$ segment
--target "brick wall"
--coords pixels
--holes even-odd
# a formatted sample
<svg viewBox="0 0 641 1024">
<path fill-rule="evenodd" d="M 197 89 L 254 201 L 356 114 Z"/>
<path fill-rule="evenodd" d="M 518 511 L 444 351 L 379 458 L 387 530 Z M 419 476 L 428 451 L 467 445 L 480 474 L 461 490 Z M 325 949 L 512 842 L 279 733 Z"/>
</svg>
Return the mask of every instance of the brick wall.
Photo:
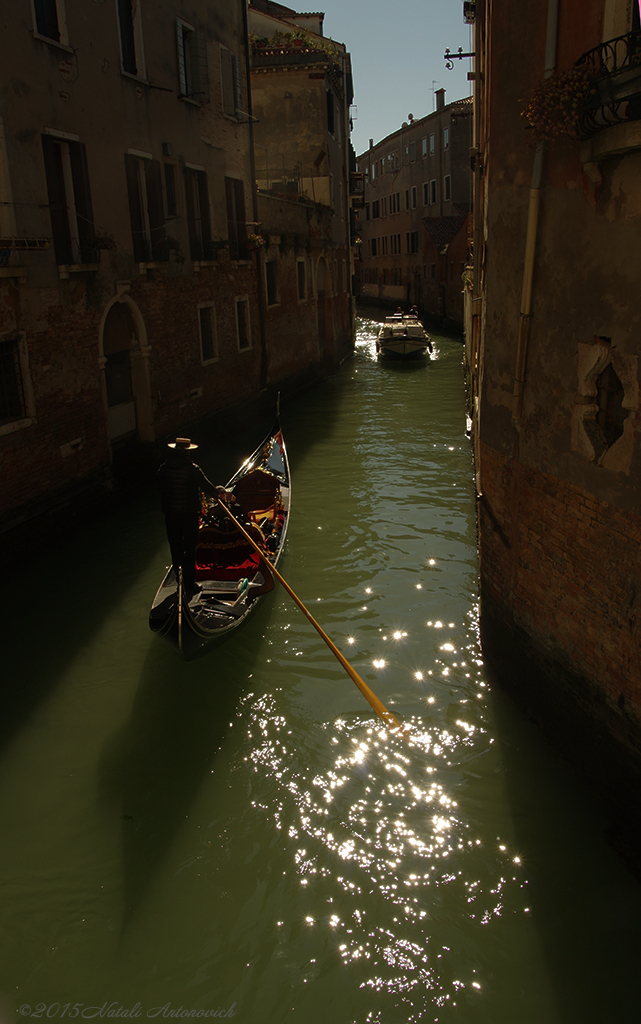
<svg viewBox="0 0 641 1024">
<path fill-rule="evenodd" d="M 561 665 L 579 680 L 574 697 L 579 705 L 593 710 L 610 731 L 620 732 L 618 720 L 626 718 L 625 743 L 636 749 L 641 737 L 641 517 L 609 505 L 571 483 L 503 457 L 489 447 L 480 444 L 482 498 L 479 504 L 481 591 L 504 618 L 527 636 L 542 655 Z"/>
</svg>

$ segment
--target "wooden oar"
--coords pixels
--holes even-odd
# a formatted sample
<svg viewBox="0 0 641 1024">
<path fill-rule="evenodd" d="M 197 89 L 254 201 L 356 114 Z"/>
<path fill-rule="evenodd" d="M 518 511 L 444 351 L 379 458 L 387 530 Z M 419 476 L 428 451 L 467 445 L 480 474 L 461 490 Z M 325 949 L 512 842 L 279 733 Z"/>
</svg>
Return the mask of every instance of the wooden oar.
<svg viewBox="0 0 641 1024">
<path fill-rule="evenodd" d="M 276 568 L 266 560 L 265 554 L 254 540 L 233 515 L 225 503 L 216 498 L 215 499 L 236 526 L 257 552 L 268 569 L 279 581 L 314 627 L 373 709 L 386 725 L 391 728 L 401 728 L 401 722 L 385 706 L 376 696 L 327 635 Z"/>
</svg>

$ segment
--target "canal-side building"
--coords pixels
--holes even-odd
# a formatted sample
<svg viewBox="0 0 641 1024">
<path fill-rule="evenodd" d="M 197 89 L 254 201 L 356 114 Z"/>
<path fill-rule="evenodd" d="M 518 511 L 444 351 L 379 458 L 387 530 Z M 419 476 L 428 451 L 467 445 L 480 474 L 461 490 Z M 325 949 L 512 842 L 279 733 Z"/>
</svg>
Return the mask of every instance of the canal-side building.
<svg viewBox="0 0 641 1024">
<path fill-rule="evenodd" d="M 257 0 L 248 8 L 252 47 L 252 107 L 255 120 L 253 129 L 265 305 L 265 327 L 270 343 L 270 373 L 278 375 L 284 367 L 298 366 L 301 371 L 320 362 L 321 368 L 332 369 L 353 349 L 353 251 L 351 235 L 350 156 L 351 150 L 349 109 L 353 98 L 351 59 L 344 45 L 323 37 L 323 14 L 301 14 L 268 0 Z"/>
<path fill-rule="evenodd" d="M 479 517 L 481 625 L 486 660 L 532 714 L 598 780 L 623 818 L 641 821 L 641 421 L 639 394 L 641 245 L 641 70 L 637 57 L 641 44 L 638 3 L 627 0 L 562 0 L 558 3 L 497 0 L 476 8 L 474 265 L 467 293 L 467 358 L 472 390 Z"/>
<path fill-rule="evenodd" d="M 214 410 L 258 391 L 261 385 L 261 344 L 255 262 L 246 245 L 253 200 L 248 119 L 247 29 L 243 3 L 148 1 L 144 3 L 84 4 L 71 0 L 4 5 L 1 13 L 3 85 L 0 113 L 0 340 L 2 359 L 0 426 L 3 526 L 7 528 L 36 511 L 60 506 L 80 492 L 110 487 L 115 462 Z"/>
<path fill-rule="evenodd" d="M 276 387 L 291 388 L 329 373 L 351 345 L 348 292 L 341 291 L 348 248 L 340 228 L 346 212 L 322 202 L 283 212 L 289 197 L 280 195 L 261 232 L 255 178 L 248 20 L 245 0 L 158 0 L 82 3 L 77 0 L 39 0 L 2 6 L 2 91 L 0 95 L 0 467 L 3 482 L 0 539 L 37 514 L 49 515 L 109 490 L 121 470 L 144 461 L 156 441 Z M 338 63 L 310 69 L 327 112 L 326 81 L 335 80 L 336 134 L 345 150 L 343 104 L 351 88 L 344 48 Z M 314 158 L 324 148 L 334 176 L 334 194 L 345 199 L 345 182 L 324 126 Z M 290 260 L 275 285 L 269 252 Z M 299 344 L 295 319 L 307 313 L 305 340 Z M 260 97 L 261 113 L 268 121 L 270 97 Z M 267 265 L 260 255 L 261 239 L 269 242 Z"/>
<path fill-rule="evenodd" d="M 390 306 L 416 304 L 421 312 L 438 316 L 457 324 L 463 323 L 462 274 L 467 260 L 469 215 L 471 202 L 470 152 L 472 123 L 472 98 L 467 98 L 446 105 L 444 88 L 435 92 L 436 111 L 419 119 L 409 116 L 400 129 L 376 144 L 371 139 L 369 149 L 357 158 L 357 167 L 364 177 L 364 207 L 358 218 L 361 258 L 359 270 L 360 299 Z"/>
</svg>

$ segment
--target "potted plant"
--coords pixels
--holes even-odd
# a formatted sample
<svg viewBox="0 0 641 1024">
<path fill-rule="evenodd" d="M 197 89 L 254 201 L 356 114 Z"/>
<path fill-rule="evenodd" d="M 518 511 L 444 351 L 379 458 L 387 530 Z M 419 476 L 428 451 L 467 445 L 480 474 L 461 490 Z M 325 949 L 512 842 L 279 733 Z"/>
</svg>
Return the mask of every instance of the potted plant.
<svg viewBox="0 0 641 1024">
<path fill-rule="evenodd" d="M 522 113 L 535 144 L 553 141 L 562 135 L 578 140 L 579 120 L 584 104 L 592 89 L 596 75 L 594 67 L 585 64 L 566 69 L 556 70 L 536 86 L 528 100 Z"/>
</svg>

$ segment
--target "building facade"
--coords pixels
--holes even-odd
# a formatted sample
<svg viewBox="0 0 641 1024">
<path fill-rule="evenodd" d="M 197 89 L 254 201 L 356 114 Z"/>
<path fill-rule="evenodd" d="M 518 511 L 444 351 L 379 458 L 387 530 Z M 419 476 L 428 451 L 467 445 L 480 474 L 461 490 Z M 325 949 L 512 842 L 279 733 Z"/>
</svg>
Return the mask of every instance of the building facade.
<svg viewBox="0 0 641 1024">
<path fill-rule="evenodd" d="M 627 0 L 541 0 L 526 7 L 512 0 L 492 0 L 466 6 L 475 18 L 475 170 L 474 265 L 466 293 L 466 351 L 472 393 L 479 516 L 481 625 L 486 660 L 533 716 L 594 776 L 622 818 L 638 829 L 641 813 L 641 417 L 639 402 L 640 306 L 637 296 L 641 265 L 639 234 L 641 203 L 641 76 L 636 58 L 641 42 L 638 3 Z"/>
<path fill-rule="evenodd" d="M 351 62 L 344 45 L 323 38 L 323 15 L 299 14 L 270 0 L 262 0 L 249 7 L 249 20 L 252 42 L 252 98 L 255 123 L 253 128 L 260 229 L 265 245 L 262 251 L 266 305 L 266 330 L 280 361 L 291 359 L 294 365 L 315 365 L 320 359 L 321 367 L 334 368 L 353 348 L 353 250 L 350 232 L 351 205 L 349 178 L 351 148 L 349 110 L 353 96 Z"/>
<path fill-rule="evenodd" d="M 357 158 L 358 169 L 364 175 L 364 209 L 359 213 L 358 230 L 361 243 L 360 296 L 363 301 L 374 301 L 391 306 L 416 304 L 421 312 L 444 316 L 462 324 L 461 276 L 467 257 L 467 224 L 471 195 L 469 152 L 471 143 L 472 105 L 471 98 L 445 105 L 445 89 L 436 91 L 436 112 L 419 119 L 410 118 L 399 130 L 375 145 L 371 139 L 369 150 Z M 464 243 L 455 245 L 448 259 L 448 248 L 460 232 Z"/>
<path fill-rule="evenodd" d="M 325 315 L 323 339 L 318 336 L 317 296 L 335 298 L 331 269 L 312 262 L 295 290 L 282 286 L 281 295 L 297 312 L 307 303 L 317 334 L 300 347 L 294 326 L 285 338 L 267 303 L 269 288 L 260 249 L 254 153 L 248 15 L 245 0 L 132 0 L 87 4 L 80 0 L 30 0 L 2 7 L 2 91 L 0 95 L 0 470 L 3 481 L 0 536 L 8 536 L 20 522 L 110 489 L 121 467 L 134 465 L 158 441 L 215 412 L 260 395 L 268 387 L 292 387 L 330 372 L 349 347 L 349 316 L 337 309 Z M 336 231 L 315 212 L 310 221 L 299 215 L 291 234 L 300 239 L 309 228 L 336 257 Z M 335 188 L 345 190 L 337 161 Z"/>
</svg>

